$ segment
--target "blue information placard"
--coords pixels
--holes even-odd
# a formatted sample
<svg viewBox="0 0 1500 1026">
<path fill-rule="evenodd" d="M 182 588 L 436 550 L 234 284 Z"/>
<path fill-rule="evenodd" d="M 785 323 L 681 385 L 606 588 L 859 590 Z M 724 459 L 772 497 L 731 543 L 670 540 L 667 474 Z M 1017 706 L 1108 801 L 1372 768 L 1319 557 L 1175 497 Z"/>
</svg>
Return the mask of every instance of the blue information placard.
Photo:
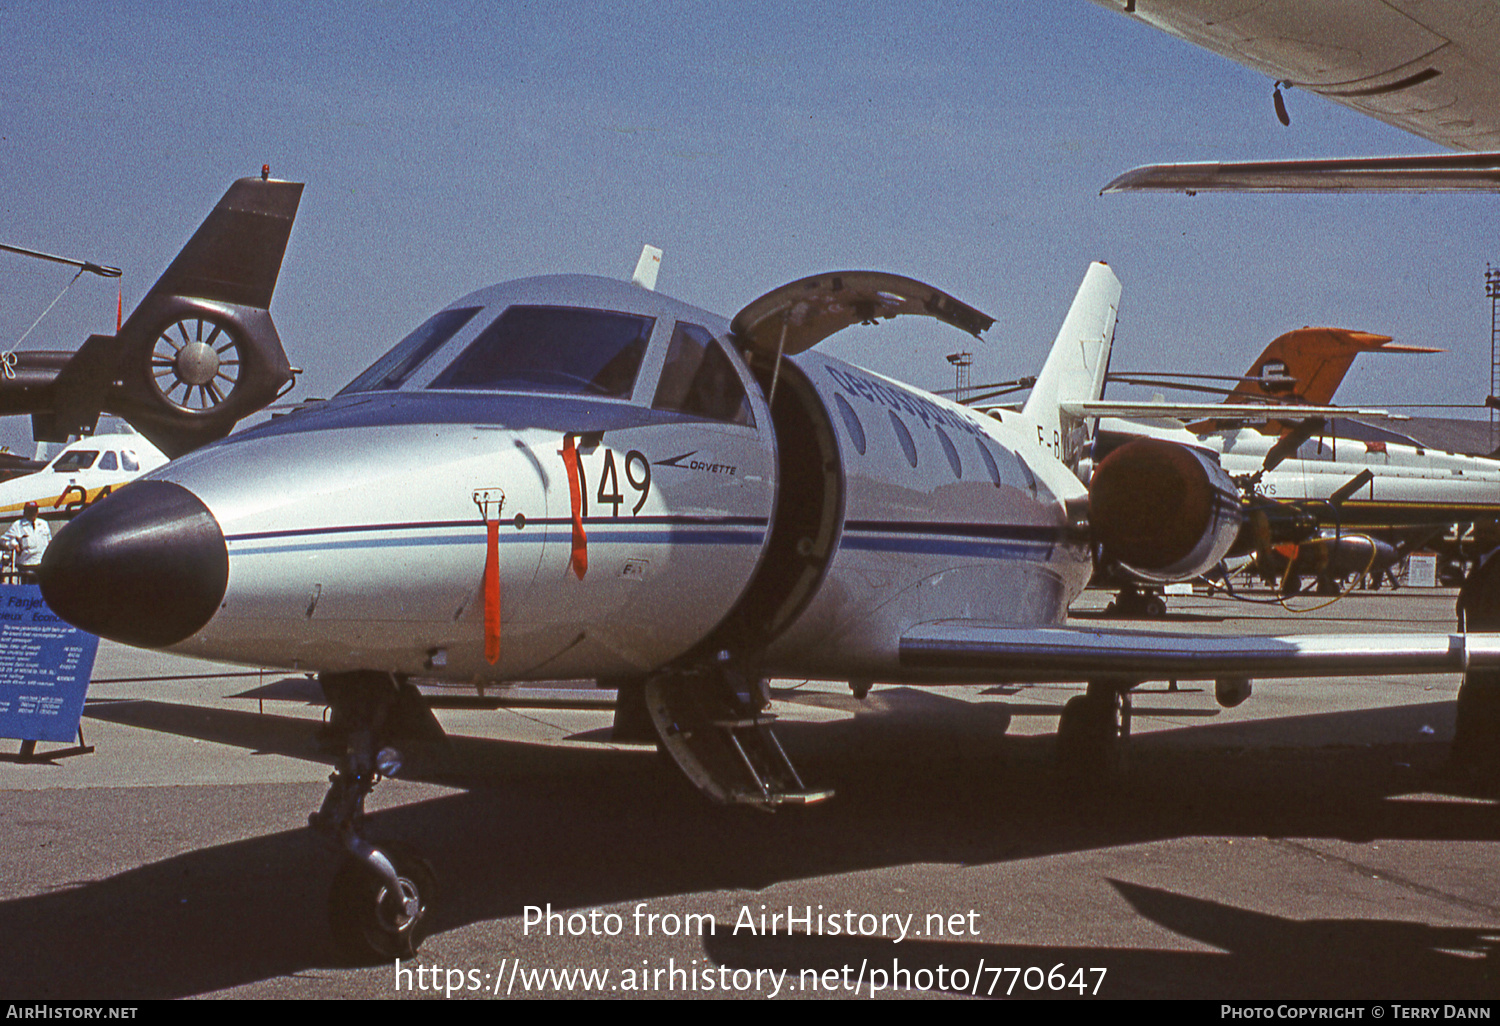
<svg viewBox="0 0 1500 1026">
<path fill-rule="evenodd" d="M 0 737 L 25 740 L 65 742 L 75 739 L 100 639 L 66 623 L 49 610 L 36 585 L 0 585 Z"/>
</svg>

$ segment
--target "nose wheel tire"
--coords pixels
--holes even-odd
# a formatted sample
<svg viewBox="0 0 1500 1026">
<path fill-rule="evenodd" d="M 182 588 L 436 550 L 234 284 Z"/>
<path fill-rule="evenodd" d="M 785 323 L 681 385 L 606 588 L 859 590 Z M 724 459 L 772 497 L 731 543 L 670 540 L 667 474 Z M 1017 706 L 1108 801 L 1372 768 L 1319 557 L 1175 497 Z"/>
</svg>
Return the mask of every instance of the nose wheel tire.
<svg viewBox="0 0 1500 1026">
<path fill-rule="evenodd" d="M 341 954 L 357 963 L 364 964 L 414 957 L 426 933 L 428 911 L 436 896 L 436 877 L 428 862 L 403 846 L 382 844 L 379 849 L 395 866 L 400 884 L 399 894 L 365 862 L 351 856 L 343 861 L 333 883 L 329 899 L 329 918 L 335 942 Z M 415 915 L 407 913 L 410 905 L 415 905 Z"/>
</svg>

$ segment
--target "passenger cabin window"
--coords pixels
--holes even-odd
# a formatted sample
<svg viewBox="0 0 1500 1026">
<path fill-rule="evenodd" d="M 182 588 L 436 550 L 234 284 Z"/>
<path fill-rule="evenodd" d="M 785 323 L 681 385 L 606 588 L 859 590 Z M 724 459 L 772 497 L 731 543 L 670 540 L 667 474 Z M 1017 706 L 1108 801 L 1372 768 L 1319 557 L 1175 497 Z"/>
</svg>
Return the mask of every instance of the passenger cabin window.
<svg viewBox="0 0 1500 1026">
<path fill-rule="evenodd" d="M 74 450 L 65 453 L 58 457 L 53 466 L 54 472 L 71 473 L 92 468 L 99 455 L 99 451 L 83 450 Z"/>
<path fill-rule="evenodd" d="M 997 487 L 1001 486 L 1002 478 L 999 467 L 995 459 L 984 442 L 976 438 L 975 442 L 982 460 L 993 483 Z"/>
<path fill-rule="evenodd" d="M 630 398 L 655 318 L 624 313 L 566 307 L 516 305 L 508 308 L 426 387 L 430 389 L 464 389 L 563 393 L 626 399 Z"/>
<path fill-rule="evenodd" d="M 867 446 L 867 440 L 863 426 L 855 411 L 840 393 L 835 393 L 834 397 L 836 405 L 844 422 L 853 444 L 860 455 L 865 455 Z"/>
<path fill-rule="evenodd" d="M 741 380 L 719 342 L 706 328 L 679 321 L 675 327 L 653 403 L 653 408 L 681 412 L 711 419 L 754 427 L 754 417 Z"/>
<path fill-rule="evenodd" d="M 344 394 L 395 389 L 408 379 L 413 372 L 478 313 L 479 306 L 441 311 L 430 318 L 357 377 L 338 394 Z"/>
<path fill-rule="evenodd" d="M 1037 498 L 1044 502 L 1054 501 L 1055 497 L 1047 487 L 1036 476 L 1024 458 L 1017 452 L 1016 457 L 1029 489 Z"/>
<path fill-rule="evenodd" d="M 98 467 L 101 471 L 114 471 L 118 470 L 118 462 L 116 453 L 113 451 L 104 451 Z"/>
<path fill-rule="evenodd" d="M 888 411 L 888 415 L 894 433 L 910 466 L 916 469 L 918 462 L 918 453 L 913 438 L 906 426 L 894 411 Z"/>
<path fill-rule="evenodd" d="M 135 452 L 128 450 L 124 450 L 120 452 L 121 465 L 123 470 L 131 472 L 139 471 L 141 468 L 139 460 Z"/>
<path fill-rule="evenodd" d="M 935 428 L 941 446 L 952 470 L 955 478 L 961 479 L 963 475 L 961 459 L 957 450 L 948 434 L 940 427 Z"/>
</svg>

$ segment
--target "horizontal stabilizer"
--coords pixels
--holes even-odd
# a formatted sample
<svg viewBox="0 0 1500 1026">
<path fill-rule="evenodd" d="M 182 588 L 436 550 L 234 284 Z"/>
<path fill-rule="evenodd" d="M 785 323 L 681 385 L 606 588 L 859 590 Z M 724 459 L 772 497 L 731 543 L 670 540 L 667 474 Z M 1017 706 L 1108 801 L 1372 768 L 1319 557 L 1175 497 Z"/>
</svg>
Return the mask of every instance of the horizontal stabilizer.
<svg viewBox="0 0 1500 1026">
<path fill-rule="evenodd" d="M 1087 402 L 1061 403 L 1061 409 L 1075 417 L 1112 417 L 1193 420 L 1204 418 L 1243 421 L 1284 420 L 1311 417 L 1354 417 L 1399 420 L 1408 418 L 1385 410 L 1347 407 L 1277 405 L 1269 404 L 1139 402 L 1100 400 Z"/>
</svg>

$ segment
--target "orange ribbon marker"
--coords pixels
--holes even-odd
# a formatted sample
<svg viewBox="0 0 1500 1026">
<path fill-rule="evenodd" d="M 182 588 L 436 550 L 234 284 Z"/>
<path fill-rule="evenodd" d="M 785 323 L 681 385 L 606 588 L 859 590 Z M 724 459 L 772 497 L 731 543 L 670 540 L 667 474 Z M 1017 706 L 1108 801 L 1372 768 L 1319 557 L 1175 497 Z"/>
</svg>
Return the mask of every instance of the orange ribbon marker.
<svg viewBox="0 0 1500 1026">
<path fill-rule="evenodd" d="M 482 583 L 484 655 L 490 665 L 497 663 L 501 650 L 501 618 L 502 614 L 498 543 L 499 537 L 499 518 L 504 505 L 504 493 L 497 488 L 476 490 L 473 497 L 485 521 L 487 537 L 485 564 Z"/>
<path fill-rule="evenodd" d="M 572 541 L 570 567 L 580 581 L 585 576 L 588 566 L 587 541 L 582 522 L 580 473 L 578 462 L 579 458 L 572 435 L 565 435 L 563 441 L 564 446 L 560 453 L 566 466 L 570 492 L 572 523 Z"/>
<path fill-rule="evenodd" d="M 499 523 L 497 518 L 493 519 L 486 517 L 487 549 L 483 583 L 484 603 L 483 609 L 484 623 L 484 655 L 489 664 L 496 664 L 500 654 L 501 632 L 501 602 L 498 551 Z"/>
</svg>

